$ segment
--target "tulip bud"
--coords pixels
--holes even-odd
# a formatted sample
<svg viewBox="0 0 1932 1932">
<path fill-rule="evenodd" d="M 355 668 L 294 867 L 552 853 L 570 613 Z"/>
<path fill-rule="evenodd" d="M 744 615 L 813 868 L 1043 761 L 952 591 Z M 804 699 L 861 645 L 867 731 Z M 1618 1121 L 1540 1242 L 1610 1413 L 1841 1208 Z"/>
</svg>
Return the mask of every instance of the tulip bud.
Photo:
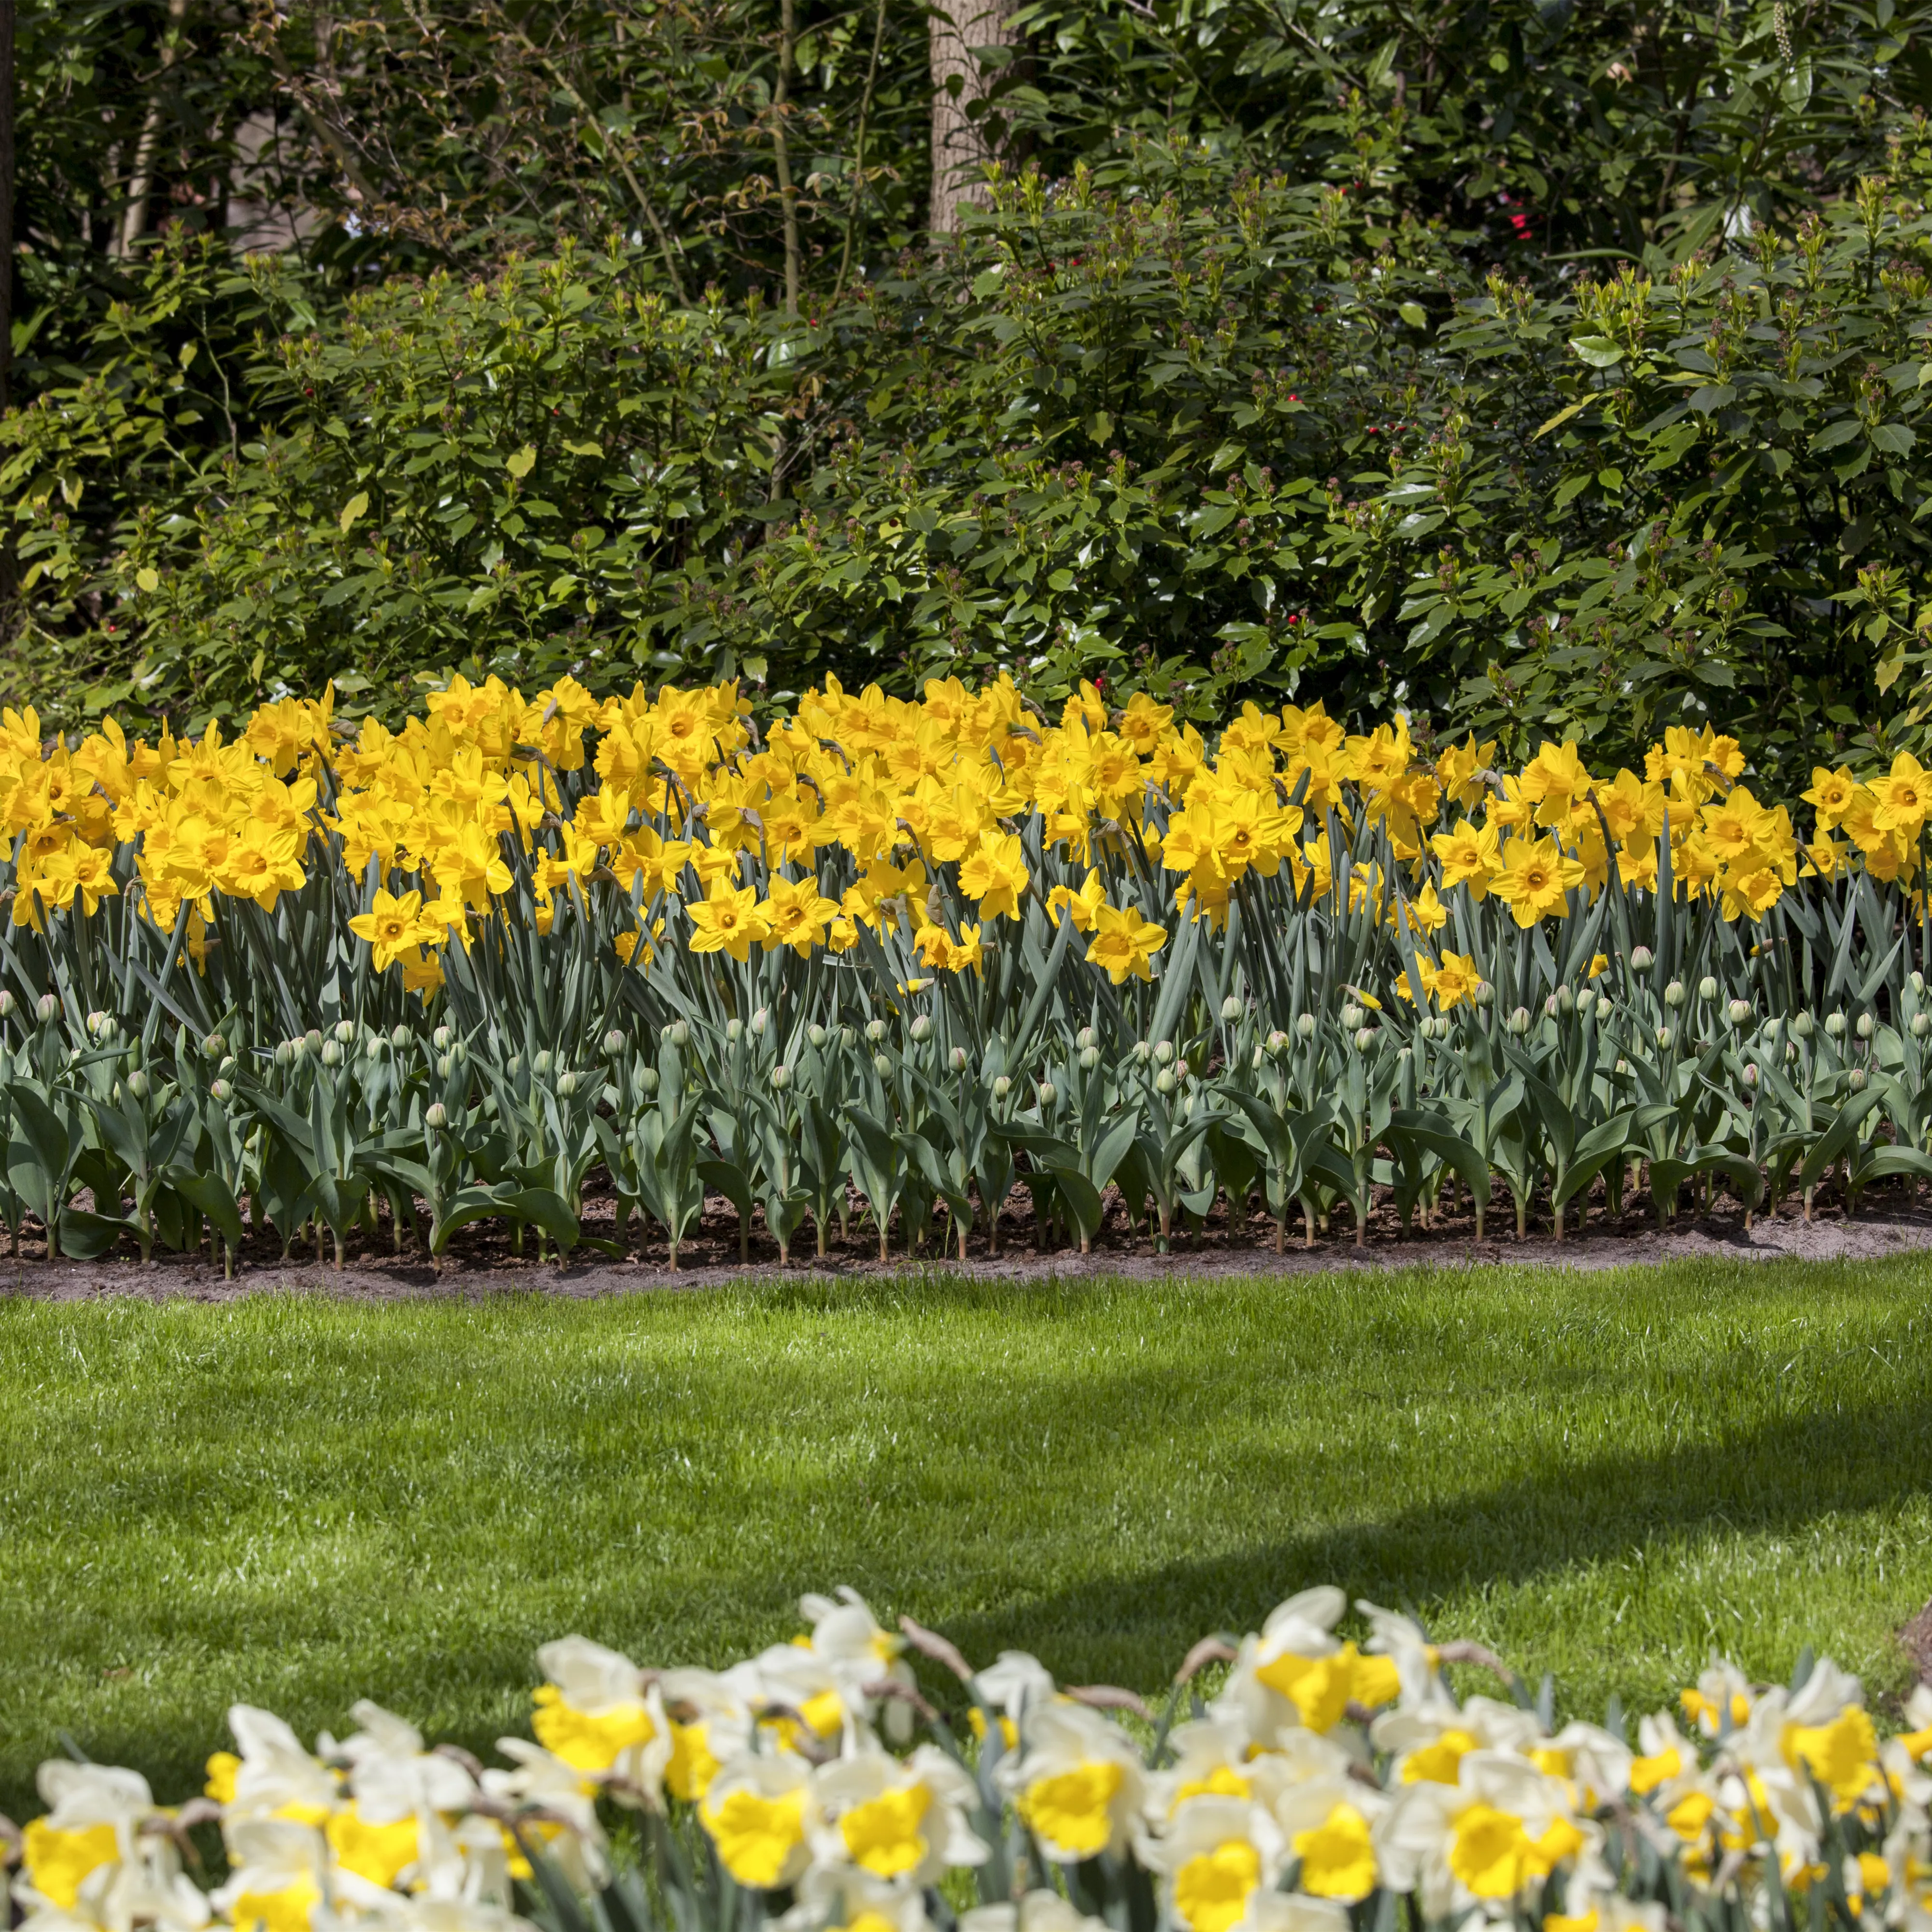
<svg viewBox="0 0 1932 1932">
<path fill-rule="evenodd" d="M 830 1036 L 826 1028 L 814 1022 L 807 1030 L 807 1040 L 814 1050 L 823 1050 L 826 1046 Z"/>
<path fill-rule="evenodd" d="M 1175 1049 L 1171 1040 L 1163 1040 L 1155 1044 L 1153 1050 L 1154 1060 L 1162 1066 L 1168 1066 L 1174 1058 Z"/>
<path fill-rule="evenodd" d="M 1810 1039 L 1815 1030 L 1815 1021 L 1813 1015 L 1807 1010 L 1795 1015 L 1791 1020 L 1791 1032 L 1796 1038 L 1801 1040 Z"/>
<path fill-rule="evenodd" d="M 1595 1010 L 1597 1018 L 1600 1023 L 1606 1022 L 1612 1017 L 1615 1011 L 1614 1003 L 1608 994 L 1600 994 L 1598 997 Z"/>
<path fill-rule="evenodd" d="M 875 1045 L 884 1040 L 887 1030 L 886 1023 L 882 1018 L 875 1018 L 868 1022 L 865 1028 L 865 1036 L 868 1042 Z"/>
<path fill-rule="evenodd" d="M 1010 1095 L 1012 1082 L 1007 1076 L 996 1076 L 992 1084 L 992 1093 L 995 1100 L 1003 1101 Z"/>
<path fill-rule="evenodd" d="M 217 1060 L 226 1053 L 227 1044 L 224 1037 L 219 1031 L 214 1031 L 206 1036 L 201 1045 L 205 1058 Z"/>
<path fill-rule="evenodd" d="M 446 1108 L 440 1102 L 433 1103 L 426 1109 L 424 1117 L 425 1125 L 432 1130 L 440 1130 L 446 1126 L 448 1118 Z"/>
<path fill-rule="evenodd" d="M 274 1052 L 274 1063 L 278 1067 L 285 1069 L 292 1064 L 300 1051 L 301 1042 L 285 1040 L 278 1045 Z"/>
<path fill-rule="evenodd" d="M 1922 995 L 1925 989 L 1926 982 L 1922 973 L 1915 970 L 1908 977 L 1907 982 L 1916 995 Z"/>
<path fill-rule="evenodd" d="M 1354 1036 L 1354 1043 L 1358 1051 L 1366 1052 L 1372 1048 L 1377 1038 L 1377 1029 L 1365 1025 L 1357 1030 Z"/>
<path fill-rule="evenodd" d="M 431 1036 L 431 1045 L 439 1052 L 446 1051 L 451 1043 L 453 1036 L 452 1030 L 447 1024 L 437 1026 Z"/>
<path fill-rule="evenodd" d="M 1781 1016 L 1774 1015 L 1768 1018 L 1764 1024 L 1764 1031 L 1767 1038 L 1774 1041 L 1780 1036 L 1786 1022 Z"/>
<path fill-rule="evenodd" d="M 10 1018 L 14 1010 L 16 1003 L 11 992 L 0 989 L 0 1018 Z"/>
<path fill-rule="evenodd" d="M 1526 1006 L 1519 1006 L 1510 1015 L 1508 1023 L 1508 1029 L 1512 1034 L 1520 1036 L 1528 1034 L 1532 1017 Z"/>
<path fill-rule="evenodd" d="M 1250 1062 L 1251 1070 L 1258 1070 L 1263 1066 L 1266 1057 L 1262 1046 L 1258 1043 L 1252 1049 Z"/>
<path fill-rule="evenodd" d="M 929 1016 L 922 1014 L 915 1018 L 910 1029 L 911 1036 L 915 1042 L 922 1043 L 930 1038 L 933 1030 L 933 1023 Z"/>
<path fill-rule="evenodd" d="M 1090 1071 L 1097 1067 L 1100 1059 L 1100 1049 L 1096 1046 L 1090 1046 L 1081 1049 L 1078 1056 L 1078 1062 L 1082 1070 Z"/>
<path fill-rule="evenodd" d="M 1544 1017 L 1552 1018 L 1557 1017 L 1559 1010 L 1558 996 L 1553 994 L 1546 997 L 1544 1003 L 1543 1011 Z M 1562 1010 L 1568 1011 L 1574 1009 L 1574 998 L 1570 1007 Z"/>
<path fill-rule="evenodd" d="M 212 1099 L 224 1104 L 232 1098 L 233 1092 L 232 1084 L 227 1080 L 218 1078 L 212 1083 L 209 1090 Z"/>
<path fill-rule="evenodd" d="M 1156 1076 L 1154 1083 L 1156 1092 L 1165 1096 L 1172 1095 L 1177 1089 L 1178 1082 L 1173 1071 L 1164 1067 Z"/>
<path fill-rule="evenodd" d="M 753 1015 L 751 1022 L 751 1030 L 754 1036 L 762 1038 L 767 1030 L 769 1022 L 769 1009 L 760 1006 Z"/>
<path fill-rule="evenodd" d="M 646 1066 L 640 1070 L 638 1077 L 638 1084 L 640 1091 L 647 1096 L 656 1094 L 661 1083 L 661 1077 L 655 1068 Z"/>
<path fill-rule="evenodd" d="M 892 1070 L 892 1062 L 888 1054 L 880 1052 L 874 1054 L 873 1062 L 876 1072 L 882 1076 L 889 1075 Z"/>
<path fill-rule="evenodd" d="M 1288 1036 L 1279 1028 L 1270 1031 L 1266 1041 L 1266 1050 L 1268 1055 L 1276 1059 L 1282 1058 L 1288 1051 L 1291 1044 Z"/>
<path fill-rule="evenodd" d="M 61 1004 L 57 996 L 50 992 L 40 997 L 37 1005 L 38 1017 L 42 1024 L 50 1024 L 59 1013 Z"/>
<path fill-rule="evenodd" d="M 1295 1024 L 1296 1034 L 1304 1042 L 1313 1038 L 1317 1030 L 1317 1019 L 1312 1012 L 1304 1012 L 1298 1017 Z"/>
<path fill-rule="evenodd" d="M 1856 1066 L 1850 1070 L 1847 1077 L 1848 1087 L 1853 1092 L 1862 1091 L 1868 1084 L 1868 1076 L 1865 1068 Z"/>
<path fill-rule="evenodd" d="M 88 1012 L 86 1022 L 86 1030 L 92 1037 L 100 1040 L 107 1037 L 112 1032 L 113 1024 L 112 1015 L 104 1011 L 97 1010 Z"/>
<path fill-rule="evenodd" d="M 727 1022 L 724 1030 L 727 1042 L 736 1045 L 743 1037 L 744 1025 L 742 1020 L 734 1017 Z"/>
<path fill-rule="evenodd" d="M 1191 1078 L 1191 1070 L 1188 1062 L 1184 1058 L 1176 1060 L 1173 1070 L 1178 1080 L 1184 1081 Z"/>
<path fill-rule="evenodd" d="M 1496 997 L 1494 987 L 1486 981 L 1478 984 L 1474 994 L 1475 1004 L 1480 1008 L 1488 1008 L 1494 1004 Z"/>
<path fill-rule="evenodd" d="M 1244 1002 L 1239 997 L 1231 994 L 1224 999 L 1221 1008 L 1221 1018 L 1224 1024 L 1233 1024 L 1240 1018 L 1245 1009 Z"/>
<path fill-rule="evenodd" d="M 357 1032 L 356 1023 L 350 1020 L 344 1020 L 338 1022 L 334 1030 L 335 1040 L 346 1046 L 355 1040 Z"/>
<path fill-rule="evenodd" d="M 791 1078 L 790 1069 L 782 1062 L 772 1067 L 770 1078 L 772 1086 L 776 1091 L 784 1092 L 789 1088 Z"/>
<path fill-rule="evenodd" d="M 565 1071 L 558 1076 L 556 1084 L 556 1090 L 559 1097 L 566 1099 L 572 1096 L 577 1090 L 578 1082 L 578 1076 L 574 1071 Z"/>
<path fill-rule="evenodd" d="M 343 1060 L 343 1052 L 340 1043 L 332 1039 L 325 1042 L 321 1052 L 322 1064 L 331 1068 L 340 1067 Z"/>
<path fill-rule="evenodd" d="M 534 1054 L 532 1062 L 532 1072 L 536 1076 L 547 1076 L 551 1072 L 554 1063 L 553 1054 L 548 1049 L 539 1049 Z"/>
<path fill-rule="evenodd" d="M 1825 1023 L 1825 1029 L 1828 1036 L 1834 1040 L 1841 1039 L 1846 1031 L 1846 1020 L 1842 1012 L 1835 1012 L 1828 1017 Z"/>
<path fill-rule="evenodd" d="M 150 1077 L 144 1070 L 136 1069 L 130 1073 L 127 1083 L 129 1092 L 137 1099 L 145 1098 L 149 1091 L 151 1084 Z"/>
<path fill-rule="evenodd" d="M 1615 1064 L 1613 1072 L 1618 1078 L 1627 1077 L 1630 1072 L 1629 1064 L 1627 1060 L 1619 1058 Z"/>
<path fill-rule="evenodd" d="M 234 1056 L 229 1055 L 224 1058 L 217 1068 L 218 1075 L 225 1077 L 231 1075 L 236 1071 L 238 1062 Z"/>
<path fill-rule="evenodd" d="M 1698 989 L 1698 996 L 1701 1000 L 1707 1003 L 1716 1000 L 1719 990 L 1718 982 L 1714 976 L 1706 975 L 1700 980 Z"/>
<path fill-rule="evenodd" d="M 616 1058 L 622 1054 L 626 1044 L 626 1036 L 620 1029 L 614 1028 L 605 1034 L 602 1043 L 603 1052 L 607 1058 Z"/>
<path fill-rule="evenodd" d="M 1083 1050 L 1097 1044 L 1097 1036 L 1094 1029 L 1090 1026 L 1081 1028 L 1076 1035 L 1075 1044 L 1076 1047 Z"/>
<path fill-rule="evenodd" d="M 1915 1038 L 1922 1040 L 1932 1034 L 1932 1016 L 1922 1012 L 1914 1016 L 1910 1024 L 1911 1033 Z"/>
<path fill-rule="evenodd" d="M 1680 1009 L 1684 1004 L 1687 995 L 1682 981 L 1673 980 L 1666 985 L 1664 997 L 1666 1006 L 1672 1010 Z"/>
<path fill-rule="evenodd" d="M 324 1044 L 324 1036 L 320 1030 L 312 1028 L 302 1036 L 304 1047 L 308 1053 L 319 1054 Z"/>
<path fill-rule="evenodd" d="M 687 1022 L 680 1019 L 671 1023 L 669 1028 L 670 1043 L 674 1047 L 681 1049 L 687 1046 L 689 1041 L 689 1028 Z"/>
<path fill-rule="evenodd" d="M 1052 1108 L 1057 1100 L 1057 1090 L 1053 1082 L 1049 1080 L 1040 1082 L 1037 1090 L 1038 1103 L 1042 1110 Z"/>
<path fill-rule="evenodd" d="M 374 1062 L 380 1058 L 384 1043 L 383 1036 L 380 1032 L 372 1031 L 364 1043 L 364 1054 L 367 1059 Z"/>
<path fill-rule="evenodd" d="M 1640 945 L 1633 950 L 1629 962 L 1631 970 L 1640 974 L 1647 974 L 1654 964 L 1654 955 L 1648 947 Z"/>
<path fill-rule="evenodd" d="M 1740 998 L 1732 1000 L 1729 1004 L 1726 1014 L 1732 1027 L 1742 1027 L 1750 1019 L 1753 1010 L 1749 1003 Z"/>
<path fill-rule="evenodd" d="M 1857 1020 L 1856 1029 L 1858 1038 L 1867 1042 L 1873 1037 L 1875 1030 L 1875 1021 L 1869 1012 L 1861 1014 Z"/>
<path fill-rule="evenodd" d="M 955 1073 L 962 1072 L 966 1070 L 969 1064 L 969 1056 L 965 1048 L 955 1046 L 948 1056 L 950 1069 Z"/>
<path fill-rule="evenodd" d="M 1364 1023 L 1365 1011 L 1359 1006 L 1352 1003 L 1343 1006 L 1340 1015 L 1340 1024 L 1345 1031 L 1352 1031 L 1360 1028 Z"/>
<path fill-rule="evenodd" d="M 1660 1025 L 1656 1029 L 1655 1034 L 1656 1044 L 1660 1048 L 1668 1048 L 1672 1036 L 1669 1026 Z"/>
<path fill-rule="evenodd" d="M 437 1057 L 435 1070 L 439 1079 L 448 1079 L 451 1072 L 453 1062 L 452 1054 L 446 1054 Z"/>
<path fill-rule="evenodd" d="M 856 1044 L 858 1036 L 856 1030 L 850 1024 L 840 1027 L 838 1037 L 842 1048 L 849 1051 Z"/>
<path fill-rule="evenodd" d="M 1149 1043 L 1144 1040 L 1138 1040 L 1134 1043 L 1132 1051 L 1133 1058 L 1137 1064 L 1145 1065 L 1151 1057 L 1152 1049 Z"/>
<path fill-rule="evenodd" d="M 1566 1017 L 1574 1011 L 1576 1004 L 1575 995 L 1569 986 L 1565 985 L 1558 988 L 1555 998 L 1557 1010 Z"/>
<path fill-rule="evenodd" d="M 1755 1064 L 1748 1064 L 1742 1069 L 1742 1082 L 1747 1088 L 1754 1088 L 1758 1084 L 1760 1078 L 1759 1069 Z"/>
</svg>

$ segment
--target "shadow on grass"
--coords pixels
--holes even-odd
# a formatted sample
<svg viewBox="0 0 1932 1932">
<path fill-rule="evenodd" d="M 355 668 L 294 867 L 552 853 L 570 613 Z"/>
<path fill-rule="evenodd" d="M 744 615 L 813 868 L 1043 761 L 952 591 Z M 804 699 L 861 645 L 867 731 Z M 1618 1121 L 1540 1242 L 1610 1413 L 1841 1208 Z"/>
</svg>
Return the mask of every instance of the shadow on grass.
<svg viewBox="0 0 1932 1932">
<path fill-rule="evenodd" d="M 1162 1684 L 1195 1640 L 1211 1630 L 1254 1630 L 1284 1598 L 1318 1582 L 1337 1582 L 1350 1594 L 1424 1614 L 1453 1593 L 1493 1582 L 1519 1584 L 1557 1570 L 1683 1543 L 1700 1534 L 1792 1533 L 1820 1519 L 1886 1509 L 1932 1488 L 1932 1395 L 1884 1404 L 1792 1415 L 1720 1440 L 1694 1442 L 1660 1454 L 1598 1456 L 1460 1495 L 1394 1507 L 1380 1520 L 1348 1522 L 1148 1568 L 1091 1575 L 1079 1582 L 947 1622 L 946 1632 L 971 1660 L 988 1659 L 1004 1647 L 1033 1650 L 1067 1681 L 1104 1677 L 1145 1689 Z"/>
</svg>

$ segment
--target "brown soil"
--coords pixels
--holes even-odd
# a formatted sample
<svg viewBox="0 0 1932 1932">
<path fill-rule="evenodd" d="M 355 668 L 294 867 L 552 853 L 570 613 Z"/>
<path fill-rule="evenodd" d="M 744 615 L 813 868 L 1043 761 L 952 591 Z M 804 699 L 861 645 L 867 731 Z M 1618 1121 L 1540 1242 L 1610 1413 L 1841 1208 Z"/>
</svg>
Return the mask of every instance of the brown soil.
<svg viewBox="0 0 1932 1932">
<path fill-rule="evenodd" d="M 530 1292 L 576 1298 L 712 1287 L 742 1280 L 856 1278 L 914 1269 L 997 1281 L 1100 1277 L 1134 1280 L 1306 1274 L 1331 1270 L 1504 1263 L 1594 1270 L 1678 1259 L 1864 1260 L 1932 1248 L 1932 1212 L 1898 1192 L 1872 1196 L 1852 1220 L 1835 1203 L 1805 1224 L 1794 1208 L 1744 1228 L 1742 1214 L 1726 1200 L 1701 1217 L 1687 1210 L 1661 1234 L 1641 1200 L 1612 1222 L 1598 1190 L 1584 1229 L 1557 1242 L 1544 1220 L 1517 1242 L 1512 1209 L 1500 1196 L 1488 1211 L 1480 1245 L 1468 1210 L 1404 1232 L 1389 1207 L 1372 1214 L 1360 1247 L 1346 1214 L 1308 1249 L 1298 1217 L 1282 1253 L 1274 1251 L 1274 1224 L 1258 1215 L 1233 1228 L 1220 1207 L 1199 1231 L 1177 1232 L 1167 1255 L 1130 1228 L 1117 1201 L 1089 1256 L 1064 1245 L 1036 1250 L 1027 1195 L 1018 1190 L 1002 1217 L 1003 1244 L 995 1256 L 976 1232 L 960 1262 L 940 1221 L 918 1255 L 908 1255 L 896 1223 L 890 1262 L 878 1262 L 875 1235 L 854 1208 L 850 1238 L 820 1260 L 809 1223 L 799 1231 L 788 1271 L 780 1272 L 776 1245 L 754 1222 L 747 1264 L 740 1264 L 736 1211 L 720 1198 L 708 1202 L 701 1225 L 682 1246 L 679 1270 L 668 1269 L 664 1241 L 655 1232 L 628 1260 L 580 1250 L 565 1268 L 535 1260 L 532 1236 L 520 1257 L 506 1233 L 486 1223 L 460 1231 L 436 1268 L 416 1249 L 396 1254 L 386 1219 L 377 1235 L 354 1239 L 341 1270 L 308 1256 L 284 1262 L 272 1236 L 247 1234 L 232 1282 L 207 1250 L 186 1257 L 159 1250 L 148 1267 L 130 1256 L 47 1262 L 40 1243 L 29 1236 L 17 1261 L 0 1256 L 0 1293 L 56 1301 L 118 1296 L 217 1301 L 261 1293 L 317 1292 L 373 1301 Z M 608 1237 L 615 1231 L 608 1198 L 586 1202 L 586 1232 Z M 1932 1610 L 1928 1610 L 1925 1655 L 1932 1676 Z"/>
</svg>

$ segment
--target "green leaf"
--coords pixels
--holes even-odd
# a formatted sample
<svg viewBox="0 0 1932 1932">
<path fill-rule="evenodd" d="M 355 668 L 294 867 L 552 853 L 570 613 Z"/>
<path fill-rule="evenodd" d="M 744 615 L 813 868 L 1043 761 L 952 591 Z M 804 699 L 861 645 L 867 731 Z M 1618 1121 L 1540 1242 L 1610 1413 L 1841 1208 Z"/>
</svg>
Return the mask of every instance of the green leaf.
<svg viewBox="0 0 1932 1932">
<path fill-rule="evenodd" d="M 1598 335 L 1571 338 L 1569 346 L 1587 365 L 1598 368 L 1610 368 L 1623 361 L 1624 352 L 1622 346 L 1610 338 Z"/>
</svg>

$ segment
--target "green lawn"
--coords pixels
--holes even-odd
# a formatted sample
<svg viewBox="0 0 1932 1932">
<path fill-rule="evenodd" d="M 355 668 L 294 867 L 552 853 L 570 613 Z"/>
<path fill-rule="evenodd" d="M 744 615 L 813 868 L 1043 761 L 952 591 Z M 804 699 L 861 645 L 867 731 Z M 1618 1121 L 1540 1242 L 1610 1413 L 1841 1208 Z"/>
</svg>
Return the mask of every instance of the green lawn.
<svg viewBox="0 0 1932 1932">
<path fill-rule="evenodd" d="M 29 1809 L 32 1767 L 66 1735 L 91 1756 L 140 1766 L 168 1798 L 186 1795 L 233 1699 L 267 1703 L 310 1732 L 364 1694 L 476 1747 L 524 1721 L 535 1644 L 578 1630 L 654 1661 L 717 1661 L 793 1632 L 798 1592 L 850 1581 L 888 1618 L 908 1610 L 983 1660 L 1003 1646 L 1032 1648 L 1066 1677 L 1156 1688 L 1197 1634 L 1253 1626 L 1280 1597 L 1327 1578 L 1557 1675 L 1563 1708 L 1599 1714 L 1607 1694 L 1659 1700 L 1720 1646 L 1755 1673 L 1781 1676 L 1808 1636 L 1888 1694 L 1904 1678 L 1891 1634 L 1932 1595 L 1932 1264 L 1744 1264 L 1582 1276 L 1504 1270 L 1194 1285 L 997 1287 L 932 1280 L 551 1303 L 530 1298 L 388 1306 L 266 1298 L 231 1306 L 0 1304 L 0 1810 Z"/>
</svg>

